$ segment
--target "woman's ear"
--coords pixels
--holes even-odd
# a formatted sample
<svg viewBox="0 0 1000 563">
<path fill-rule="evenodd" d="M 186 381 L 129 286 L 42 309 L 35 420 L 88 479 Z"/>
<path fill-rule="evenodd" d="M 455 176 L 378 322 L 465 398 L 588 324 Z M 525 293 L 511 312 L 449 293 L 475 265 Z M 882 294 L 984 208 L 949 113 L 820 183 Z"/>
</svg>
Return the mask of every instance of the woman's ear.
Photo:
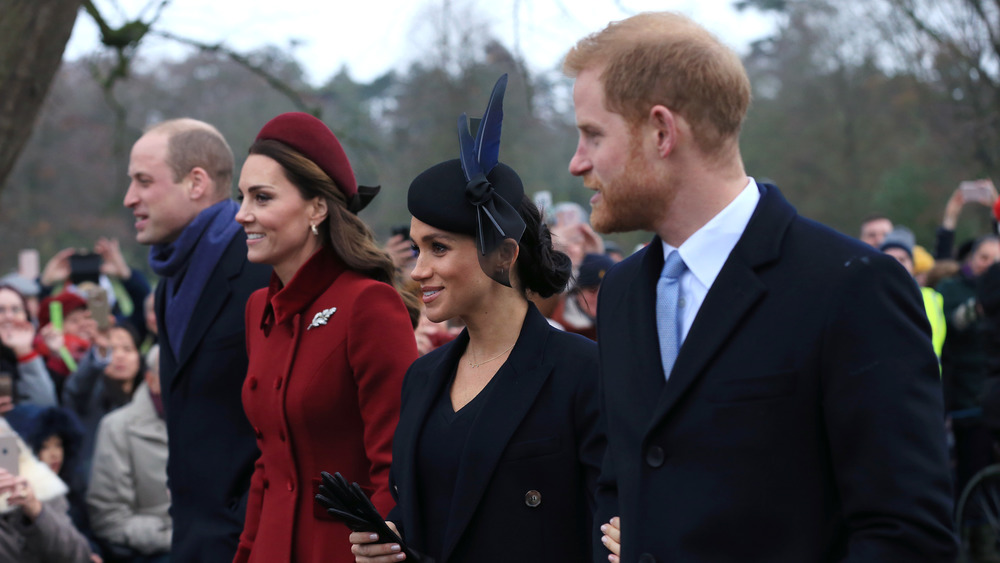
<svg viewBox="0 0 1000 563">
<path fill-rule="evenodd" d="M 328 215 L 328 205 L 326 199 L 318 196 L 311 201 L 310 218 L 310 224 L 318 225 L 325 221 Z"/>
</svg>

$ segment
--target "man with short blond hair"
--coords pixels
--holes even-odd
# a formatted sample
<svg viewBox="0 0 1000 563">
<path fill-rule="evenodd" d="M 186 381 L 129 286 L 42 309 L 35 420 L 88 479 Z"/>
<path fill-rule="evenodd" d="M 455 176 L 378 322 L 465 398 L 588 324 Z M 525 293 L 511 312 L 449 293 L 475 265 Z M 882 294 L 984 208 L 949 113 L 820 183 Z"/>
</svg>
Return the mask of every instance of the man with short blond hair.
<svg viewBox="0 0 1000 563">
<path fill-rule="evenodd" d="M 653 243 L 609 270 L 603 281 L 597 315 L 603 413 L 607 421 L 608 447 L 597 493 L 598 524 L 602 524 L 604 545 L 624 561 L 759 561 L 795 563 L 822 561 L 952 561 L 956 553 L 950 526 L 951 496 L 937 365 L 915 283 L 887 256 L 796 214 L 775 186 L 757 183 L 745 173 L 739 150 L 739 131 L 750 100 L 750 84 L 738 57 L 699 25 L 675 13 L 646 13 L 616 23 L 580 41 L 566 58 L 564 69 L 575 79 L 574 96 L 579 142 L 568 169 L 593 191 L 591 222 L 599 232 L 654 231 Z M 607 561 L 609 551 L 597 544 L 595 561 Z"/>
<path fill-rule="evenodd" d="M 271 268 L 247 262 L 246 235 L 234 219 L 239 205 L 230 199 L 233 164 L 232 152 L 218 129 L 201 121 L 186 118 L 167 121 L 149 128 L 133 145 L 129 165 L 130 184 L 123 202 L 134 213 L 137 242 L 150 245 L 150 266 L 162 278 L 157 288 L 155 305 L 160 349 L 160 377 L 169 441 L 168 478 L 171 494 L 173 530 L 171 560 L 188 562 L 232 561 L 243 526 L 249 482 L 259 453 L 254 432 L 242 410 L 241 391 L 247 368 L 244 321 L 245 304 L 251 292 L 266 285 Z"/>
</svg>

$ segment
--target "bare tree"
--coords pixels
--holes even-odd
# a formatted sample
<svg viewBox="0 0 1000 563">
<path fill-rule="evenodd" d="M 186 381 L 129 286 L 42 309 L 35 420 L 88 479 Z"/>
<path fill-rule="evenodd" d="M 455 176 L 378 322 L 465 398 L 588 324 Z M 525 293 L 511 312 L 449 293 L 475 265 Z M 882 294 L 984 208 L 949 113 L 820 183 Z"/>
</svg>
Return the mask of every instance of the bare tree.
<svg viewBox="0 0 1000 563">
<path fill-rule="evenodd" d="M 4 92 L 0 99 L 0 191 L 29 136 L 52 80 L 61 62 L 64 49 L 72 30 L 81 0 L 0 0 L 0 92 Z"/>
</svg>

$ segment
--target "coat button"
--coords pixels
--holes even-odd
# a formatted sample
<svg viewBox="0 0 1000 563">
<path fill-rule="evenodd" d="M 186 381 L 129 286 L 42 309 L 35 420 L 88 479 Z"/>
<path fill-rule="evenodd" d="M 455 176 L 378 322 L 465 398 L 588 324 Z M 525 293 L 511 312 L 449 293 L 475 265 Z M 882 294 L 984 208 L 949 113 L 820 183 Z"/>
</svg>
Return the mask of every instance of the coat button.
<svg viewBox="0 0 1000 563">
<path fill-rule="evenodd" d="M 279 430 L 279 438 L 281 442 L 285 442 L 286 441 L 286 437 L 284 432 L 283 430 Z"/>
<path fill-rule="evenodd" d="M 257 384 L 258 382 L 256 377 L 251 376 L 249 379 L 248 384 L 250 390 L 254 390 L 257 388 Z"/>
<path fill-rule="evenodd" d="M 656 563 L 656 560 L 654 556 L 648 553 L 644 553 L 638 558 L 639 563 Z"/>
<path fill-rule="evenodd" d="M 282 377 L 278 377 L 274 384 L 274 388 L 278 391 L 281 387 L 283 382 L 283 378 Z"/>
<path fill-rule="evenodd" d="M 529 507 L 533 508 L 538 507 L 541 503 L 541 495 L 539 491 L 535 490 L 529 490 L 525 495 L 525 504 Z"/>
<path fill-rule="evenodd" d="M 665 462 L 665 452 L 660 446 L 652 446 L 647 451 L 646 460 L 649 465 L 654 468 L 660 467 Z"/>
<path fill-rule="evenodd" d="M 263 487 L 264 489 L 268 489 L 269 487 L 269 480 L 266 478 L 264 478 L 263 483 Z"/>
<path fill-rule="evenodd" d="M 287 483 L 287 487 L 288 491 L 294 491 L 295 487 L 294 482 L 290 480 Z"/>
<path fill-rule="evenodd" d="M 258 440 L 262 439 L 262 434 L 259 428 L 255 427 L 254 428 L 255 435 Z"/>
</svg>

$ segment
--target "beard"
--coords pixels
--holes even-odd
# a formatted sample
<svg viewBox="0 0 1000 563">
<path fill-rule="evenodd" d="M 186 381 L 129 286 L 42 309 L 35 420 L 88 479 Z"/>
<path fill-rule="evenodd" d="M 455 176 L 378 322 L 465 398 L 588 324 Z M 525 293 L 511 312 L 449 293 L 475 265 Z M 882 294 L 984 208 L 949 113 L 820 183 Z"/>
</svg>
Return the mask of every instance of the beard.
<svg viewBox="0 0 1000 563">
<path fill-rule="evenodd" d="M 606 182 L 593 178 L 585 184 L 588 188 L 595 189 L 602 195 L 597 204 L 592 206 L 591 219 L 592 228 L 603 234 L 626 232 L 638 230 L 655 231 L 676 191 L 670 179 L 656 178 L 644 161 L 637 144 L 630 148 L 630 153 L 622 173 Z"/>
</svg>

